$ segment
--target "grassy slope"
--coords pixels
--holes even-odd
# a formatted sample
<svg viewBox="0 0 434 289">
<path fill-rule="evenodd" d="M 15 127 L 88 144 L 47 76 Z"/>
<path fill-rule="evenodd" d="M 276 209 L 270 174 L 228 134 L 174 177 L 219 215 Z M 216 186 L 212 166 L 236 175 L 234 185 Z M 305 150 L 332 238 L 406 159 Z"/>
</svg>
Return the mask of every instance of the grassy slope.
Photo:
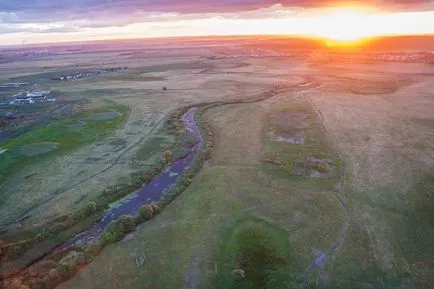
<svg viewBox="0 0 434 289">
<path fill-rule="evenodd" d="M 433 138 L 433 116 L 432 80 L 418 76 L 418 70 L 433 71 L 430 67 L 423 65 L 395 63 L 397 64 L 359 65 L 352 67 L 355 74 L 380 80 L 399 76 L 415 82 L 408 87 L 399 82 L 401 86 L 396 93 L 385 96 L 374 95 L 366 96 L 320 91 L 312 93 L 311 99 L 322 112 L 330 134 L 336 139 L 345 159 L 348 171 L 347 186 L 344 190 L 351 213 L 351 221 L 347 237 L 337 256 L 330 261 L 329 267 L 333 274 L 327 279 L 330 288 L 431 288 L 434 283 L 434 277 L 432 273 L 434 248 L 432 243 L 434 239 L 433 208 Z M 330 87 L 335 86 L 335 82 L 330 82 Z M 324 75 L 331 72 L 324 69 Z M 378 75 L 373 70 L 378 68 Z"/>
<path fill-rule="evenodd" d="M 314 156 L 331 160 L 333 163 L 334 176 L 329 178 L 309 178 L 302 176 L 293 176 L 291 181 L 302 183 L 310 183 L 319 186 L 326 190 L 332 190 L 334 185 L 337 181 L 337 176 L 340 169 L 336 154 L 332 152 L 329 141 L 324 136 L 319 118 L 315 114 L 315 113 L 306 103 L 294 101 L 290 106 L 283 107 L 273 112 L 273 114 L 267 121 L 271 137 L 266 140 L 266 151 L 264 155 L 264 159 L 275 160 L 281 162 L 281 166 L 268 165 L 267 168 L 274 174 L 285 177 L 289 171 L 292 171 L 296 163 L 303 162 L 307 156 Z M 305 134 L 305 139 L 303 145 L 275 141 L 275 137 L 281 134 L 294 131 L 291 127 L 289 130 L 284 128 L 278 124 L 273 124 L 271 119 L 281 113 L 289 115 L 296 113 L 304 113 L 307 117 L 305 121 L 307 128 L 301 129 Z"/>
<path fill-rule="evenodd" d="M 7 269 L 25 266 L 30 261 L 47 252 L 53 248 L 53 246 L 58 245 L 69 239 L 76 234 L 94 223 L 101 214 L 101 209 L 105 209 L 108 205 L 107 194 L 101 194 L 92 200 L 98 207 L 98 213 L 91 210 L 89 215 L 83 215 L 82 211 L 77 211 L 70 215 L 63 216 L 74 219 L 80 217 L 72 227 L 62 231 L 53 233 L 59 225 L 63 225 L 62 220 L 52 222 L 26 231 L 22 231 L 15 235 L 10 235 L 4 238 L 4 242 L 12 243 L 34 238 L 37 234 L 47 236 L 44 240 L 38 242 L 32 241 L 30 250 L 26 254 L 7 265 Z M 121 187 L 132 184 L 143 183 L 143 177 L 161 163 L 167 150 L 171 150 L 174 158 L 182 157 L 185 153 L 185 148 L 180 148 L 180 144 L 191 141 L 193 137 L 188 134 L 177 135 L 177 131 L 168 124 L 163 125 L 156 134 L 140 145 L 134 156 L 134 165 L 139 170 L 130 175 L 125 181 L 127 183 L 121 183 L 117 185 Z M 88 212 L 89 205 L 87 202 L 84 211 Z M 111 190 L 113 187 L 105 187 L 106 190 Z M 122 197 L 125 193 L 121 193 L 118 198 Z M 126 193 L 132 193 L 134 189 L 127 192 Z M 101 193 L 104 191 L 101 187 Z"/>
<path fill-rule="evenodd" d="M 85 110 L 67 119 L 53 122 L 46 126 L 30 132 L 5 142 L 1 146 L 9 151 L 0 155 L 0 182 L 2 182 L 11 174 L 19 170 L 28 164 L 37 162 L 46 158 L 60 155 L 84 145 L 97 141 L 107 136 L 111 133 L 125 121 L 128 116 L 128 107 L 117 104 L 108 101 L 103 107 L 96 109 Z M 33 157 L 28 157 L 20 154 L 21 148 L 26 145 L 40 142 L 50 142 L 59 143 L 59 149 L 46 154 Z M 107 121 L 101 121 L 88 119 L 92 114 L 107 111 L 115 111 L 120 113 L 120 117 Z M 82 126 L 79 123 L 80 121 L 86 124 Z"/>
<path fill-rule="evenodd" d="M 206 113 L 206 117 L 213 125 L 218 138 L 211 162 L 195 177 L 191 186 L 158 216 L 138 229 L 133 238 L 108 247 L 88 266 L 77 276 L 58 288 L 180 288 L 187 284 L 197 284 L 201 288 L 222 288 L 215 281 L 215 277 L 228 271 L 218 263 L 224 251 L 225 233 L 229 231 L 239 219 L 260 218 L 280 228 L 289 236 L 288 247 L 293 248 L 293 276 L 289 282 L 296 283 L 302 282 L 305 270 L 312 260 L 317 250 L 327 250 L 340 228 L 343 212 L 337 203 L 323 187 L 309 181 L 296 182 L 287 174 L 275 173 L 259 161 L 263 153 L 266 134 L 262 125 L 269 115 L 270 110 L 291 106 L 291 102 L 280 102 L 279 105 L 266 102 L 262 104 L 234 105 L 213 109 Z M 105 277 L 110 274 L 110 281 Z"/>
<path fill-rule="evenodd" d="M 280 288 L 291 288 L 292 272 L 291 264 L 293 261 L 291 249 L 288 245 L 288 232 L 272 225 L 259 219 L 248 219 L 237 222 L 234 222 L 233 228 L 228 231 L 222 250 L 222 255 L 218 260 L 218 265 L 220 269 L 215 280 L 216 287 L 221 288 Z M 234 270 L 241 269 L 239 276 Z"/>
<path fill-rule="evenodd" d="M 345 288 L 364 288 L 369 285 L 373 288 L 431 288 L 433 279 L 432 270 L 434 255 L 431 242 L 434 238 L 433 205 L 434 180 L 431 173 L 421 177 L 418 183 L 409 189 L 406 198 L 396 202 L 390 197 L 387 201 L 379 200 L 373 201 L 370 196 L 384 194 L 396 195 L 398 190 L 386 187 L 373 187 L 364 195 L 357 195 L 353 190 L 348 193 L 351 206 L 352 216 L 350 228 L 344 244 L 333 262 L 332 266 L 334 273 L 330 282 L 330 289 L 334 286 L 341 286 Z"/>
</svg>

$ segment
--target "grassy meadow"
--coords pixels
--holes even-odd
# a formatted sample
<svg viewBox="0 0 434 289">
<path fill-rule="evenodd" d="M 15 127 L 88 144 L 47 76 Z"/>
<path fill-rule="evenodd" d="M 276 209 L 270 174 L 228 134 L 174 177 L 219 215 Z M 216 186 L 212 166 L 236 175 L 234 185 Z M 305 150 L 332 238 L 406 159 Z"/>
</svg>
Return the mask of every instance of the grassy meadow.
<svg viewBox="0 0 434 289">
<path fill-rule="evenodd" d="M 211 155 L 197 173 L 190 173 L 183 180 L 189 186 L 183 191 L 177 190 L 162 202 L 164 209 L 144 224 L 114 230 L 116 242 L 105 247 L 98 246 L 89 261 L 81 262 L 77 273 L 57 288 L 169 288 L 250 288 L 301 288 L 306 279 L 308 288 L 397 289 L 431 288 L 433 283 L 433 191 L 434 138 L 433 128 L 432 66 L 420 63 L 338 63 L 277 57 L 199 57 L 204 50 L 191 50 L 188 55 L 164 54 L 160 51 L 140 54 L 98 53 L 91 55 L 74 54 L 41 59 L 24 69 L 23 62 L 7 64 L 16 81 L 37 81 L 77 100 L 84 98 L 92 100 L 88 108 L 65 120 L 56 121 L 1 144 L 7 151 L 0 155 L 0 168 L 4 178 L 0 193 L 0 221 L 11 223 L 5 230 L 6 241 L 14 242 L 41 235 L 50 236 L 15 261 L 22 265 L 92 224 L 107 206 L 139 186 L 162 166 L 164 157 L 181 158 L 187 151 L 178 144 L 190 141 L 188 136 L 168 127 L 169 116 L 181 107 L 238 99 L 247 99 L 270 90 L 278 83 L 288 84 L 286 91 L 261 102 L 223 105 L 208 109 L 198 118 L 210 126 L 214 141 Z M 96 67 L 129 67 L 122 71 L 74 81 L 57 82 L 48 79 L 76 65 L 77 71 L 92 70 Z M 307 278 L 307 271 L 318 256 L 333 249 L 337 242 L 337 250 Z M 84 252 L 75 251 L 63 258 L 82 259 Z M 77 226 L 61 227 L 72 219 Z M 18 226 L 15 222 L 20 216 L 24 216 Z"/>
<path fill-rule="evenodd" d="M 128 117 L 129 108 L 125 106 L 111 102 L 106 102 L 102 107 L 84 110 L 65 120 L 54 121 L 44 126 L 2 143 L 0 146 L 8 151 L 0 155 L 0 185 L 11 174 L 21 169 L 28 164 L 37 162 L 45 158 L 66 153 L 81 146 L 100 140 L 114 132 Z M 111 119 L 106 119 L 100 120 L 92 116 L 106 112 L 111 112 L 119 114 Z M 40 144 L 49 143 L 54 144 L 52 149 L 39 148 L 36 146 L 31 147 L 30 145 Z"/>
<path fill-rule="evenodd" d="M 283 174 L 284 168 L 269 169 L 270 164 L 261 162 L 263 149 L 271 151 L 269 129 L 262 123 L 280 108 L 266 101 L 258 104 L 229 105 L 210 109 L 203 117 L 211 124 L 217 140 L 210 160 L 195 178 L 187 190 L 166 207 L 158 216 L 138 228 L 133 237 L 107 247 L 80 275 L 60 286 L 60 288 L 75 288 L 91 282 L 95 287 L 115 288 L 119 286 L 151 288 L 178 288 L 184 286 L 196 286 L 203 288 L 277 288 L 282 285 L 292 288 L 303 281 L 305 271 L 317 252 L 327 250 L 339 230 L 344 213 L 323 184 L 309 181 L 293 181 L 301 177 L 292 177 L 290 172 Z M 243 269 L 247 276 L 254 276 L 254 270 L 272 270 L 261 277 L 261 282 L 269 287 L 258 287 L 253 278 L 237 284 L 237 274 L 231 272 L 237 269 Z M 259 264 L 254 260 L 269 251 L 277 255 L 270 260 L 269 267 L 254 268 Z M 252 235 L 252 246 L 261 245 L 265 252 L 249 251 L 248 241 L 244 239 L 243 234 Z M 240 268 L 236 255 L 248 254 L 246 267 Z M 289 109 L 293 103 L 287 100 L 282 107 Z M 102 277 L 110 272 L 113 277 L 110 281 Z M 292 151 L 296 154 L 300 146 L 293 146 Z M 319 124 L 313 120 L 308 127 Z M 262 235 L 267 239 L 257 238 L 256 234 Z M 328 148 L 323 146 L 322 151 L 328 152 Z M 312 131 L 322 131 L 320 126 Z M 110 265 L 102 266 L 110 261 Z M 322 138 L 322 134 L 315 137 Z"/>
</svg>

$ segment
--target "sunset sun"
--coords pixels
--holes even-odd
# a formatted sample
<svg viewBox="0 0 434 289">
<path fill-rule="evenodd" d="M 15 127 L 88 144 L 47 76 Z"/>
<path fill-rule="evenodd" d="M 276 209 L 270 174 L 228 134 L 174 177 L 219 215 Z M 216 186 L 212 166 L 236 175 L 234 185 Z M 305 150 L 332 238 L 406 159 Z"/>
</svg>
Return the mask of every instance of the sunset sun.
<svg viewBox="0 0 434 289">
<path fill-rule="evenodd" d="M 0 289 L 135 289 L 150 288 L 281 289 L 335 288 L 434 289 L 434 0 L 0 0 Z"/>
<path fill-rule="evenodd" d="M 323 37 L 333 41 L 345 43 L 356 42 L 364 38 L 376 36 L 375 22 L 379 15 L 359 8 L 335 8 L 328 13 L 318 18 L 321 25 L 316 25 L 316 31 L 317 36 Z"/>
</svg>

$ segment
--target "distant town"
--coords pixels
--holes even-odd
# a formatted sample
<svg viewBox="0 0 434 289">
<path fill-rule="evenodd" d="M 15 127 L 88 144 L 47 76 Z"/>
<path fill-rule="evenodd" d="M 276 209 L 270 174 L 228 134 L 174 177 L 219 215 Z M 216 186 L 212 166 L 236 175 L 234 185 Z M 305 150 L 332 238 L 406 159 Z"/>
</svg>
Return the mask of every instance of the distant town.
<svg viewBox="0 0 434 289">
<path fill-rule="evenodd" d="M 53 80 L 66 81 L 76 79 L 88 78 L 94 76 L 96 76 L 104 74 L 116 72 L 127 69 L 126 67 L 119 67 L 115 68 L 112 68 L 100 70 L 84 72 L 83 73 L 79 73 L 68 75 L 64 75 L 57 77 L 51 79 Z"/>
<path fill-rule="evenodd" d="M 0 84 L 0 89 L 10 89 L 23 88 L 28 87 L 32 85 L 32 88 L 9 97 L 6 97 L 7 101 L 3 100 L 2 105 L 23 105 L 39 103 L 46 102 L 54 102 L 56 99 L 56 95 L 52 91 L 44 89 L 39 88 L 39 84 L 33 84 L 25 82 L 8 82 L 6 83 Z M 105 74 L 110 73 L 121 71 L 127 69 L 127 67 L 114 67 L 116 68 L 111 68 L 68 74 L 63 75 L 52 78 L 51 80 L 56 81 L 67 81 L 71 80 L 88 78 Z"/>
</svg>

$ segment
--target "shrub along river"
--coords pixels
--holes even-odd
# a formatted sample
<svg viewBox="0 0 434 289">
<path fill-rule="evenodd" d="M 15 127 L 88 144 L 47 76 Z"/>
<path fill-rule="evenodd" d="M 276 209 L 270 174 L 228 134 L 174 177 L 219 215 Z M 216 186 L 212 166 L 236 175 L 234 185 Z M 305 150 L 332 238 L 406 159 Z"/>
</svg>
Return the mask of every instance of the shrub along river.
<svg viewBox="0 0 434 289">
<path fill-rule="evenodd" d="M 158 175 L 150 182 L 134 193 L 113 204 L 104 214 L 102 218 L 90 227 L 62 245 L 61 248 L 66 249 L 75 245 L 83 245 L 93 240 L 97 239 L 102 235 L 109 224 L 113 221 L 119 220 L 121 216 L 127 215 L 134 216 L 138 216 L 140 207 L 146 204 L 158 201 L 177 184 L 183 172 L 188 169 L 195 159 L 203 144 L 203 139 L 195 121 L 195 116 L 198 109 L 194 107 L 189 109 L 181 118 L 187 131 L 191 133 L 196 139 L 195 145 L 191 149 L 185 157 L 172 161 L 163 172 Z"/>
</svg>

